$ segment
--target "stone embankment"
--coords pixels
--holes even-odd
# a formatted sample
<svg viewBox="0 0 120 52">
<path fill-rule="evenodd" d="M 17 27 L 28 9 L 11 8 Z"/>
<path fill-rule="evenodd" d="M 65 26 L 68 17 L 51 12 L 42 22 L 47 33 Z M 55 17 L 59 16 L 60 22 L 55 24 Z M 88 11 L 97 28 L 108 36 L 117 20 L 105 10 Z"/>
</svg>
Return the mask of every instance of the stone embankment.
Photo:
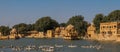
<svg viewBox="0 0 120 52">
<path fill-rule="evenodd" d="M 22 36 L 18 36 L 10 35 L 8 36 L 0 36 L 0 40 L 4 40 L 11 39 L 18 39 L 24 37 Z"/>
</svg>

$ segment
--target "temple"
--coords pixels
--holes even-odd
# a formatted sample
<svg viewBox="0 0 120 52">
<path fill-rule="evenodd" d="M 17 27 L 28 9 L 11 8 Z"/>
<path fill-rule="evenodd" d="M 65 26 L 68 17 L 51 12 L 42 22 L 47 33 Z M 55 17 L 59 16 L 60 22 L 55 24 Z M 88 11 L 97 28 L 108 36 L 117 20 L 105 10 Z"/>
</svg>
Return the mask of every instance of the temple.
<svg viewBox="0 0 120 52">
<path fill-rule="evenodd" d="M 63 38 L 66 39 L 71 39 L 69 40 L 73 39 L 71 40 L 78 39 L 78 33 L 75 29 L 73 25 L 69 24 L 71 25 L 69 25 L 65 28 Z"/>
</svg>

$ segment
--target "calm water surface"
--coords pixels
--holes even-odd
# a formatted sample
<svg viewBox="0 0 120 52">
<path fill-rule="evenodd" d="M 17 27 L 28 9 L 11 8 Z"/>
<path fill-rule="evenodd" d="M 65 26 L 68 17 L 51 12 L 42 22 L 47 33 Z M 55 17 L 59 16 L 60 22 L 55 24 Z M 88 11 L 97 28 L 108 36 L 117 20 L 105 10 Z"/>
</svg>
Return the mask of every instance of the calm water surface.
<svg viewBox="0 0 120 52">
<path fill-rule="evenodd" d="M 110 42 L 105 41 L 107 42 L 101 42 L 89 40 L 75 40 L 69 41 L 71 40 L 56 39 L 40 39 L 26 38 L 22 38 L 24 39 L 12 40 L 0 40 L 0 52 L 42 52 L 42 50 L 38 49 L 39 46 L 47 45 L 52 46 L 59 45 L 63 45 L 63 47 L 55 47 L 55 51 L 53 52 L 120 52 L 120 43 L 114 42 L 110 41 L 112 42 L 108 41 Z M 101 48 L 100 49 L 92 48 L 84 48 L 80 46 L 91 46 L 89 45 L 96 46 L 101 46 Z M 30 45 L 34 46 L 33 45 L 37 48 L 36 49 L 32 50 L 25 50 L 25 46 L 26 47 Z M 11 49 L 11 45 L 13 47 L 20 47 L 23 48 L 19 51 L 15 51 Z M 74 48 L 67 47 L 70 45 L 75 45 L 78 47 L 72 47 Z"/>
</svg>

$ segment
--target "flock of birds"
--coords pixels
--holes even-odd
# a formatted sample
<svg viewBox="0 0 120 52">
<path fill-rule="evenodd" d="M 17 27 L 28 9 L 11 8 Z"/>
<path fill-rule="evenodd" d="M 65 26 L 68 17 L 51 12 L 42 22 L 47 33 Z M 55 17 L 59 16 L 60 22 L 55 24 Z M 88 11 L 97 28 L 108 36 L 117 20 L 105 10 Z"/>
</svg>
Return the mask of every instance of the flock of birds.
<svg viewBox="0 0 120 52">
<path fill-rule="evenodd" d="M 0 49 L 4 48 L 8 48 L 12 50 L 12 51 L 16 51 L 16 52 L 25 50 L 26 51 L 37 50 L 41 50 L 47 52 L 54 52 L 56 48 L 60 48 L 64 47 L 73 48 L 79 47 L 84 48 L 94 48 L 98 50 L 104 47 L 100 45 L 82 45 L 80 46 L 71 44 L 69 45 L 61 45 L 55 44 L 54 46 L 48 45 L 35 46 L 35 45 L 21 46 L 14 46 L 12 45 L 4 47 L 6 46 L 0 46 Z M 0 52 L 4 52 L 5 51 L 0 51 Z"/>
</svg>

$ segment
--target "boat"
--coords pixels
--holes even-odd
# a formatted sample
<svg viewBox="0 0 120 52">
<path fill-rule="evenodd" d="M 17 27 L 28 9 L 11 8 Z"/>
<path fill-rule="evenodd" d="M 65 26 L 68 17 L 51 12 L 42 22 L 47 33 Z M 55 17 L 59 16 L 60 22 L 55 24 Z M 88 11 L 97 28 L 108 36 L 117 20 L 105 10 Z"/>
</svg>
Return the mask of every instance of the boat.
<svg viewBox="0 0 120 52">
<path fill-rule="evenodd" d="M 63 47 L 63 45 L 59 45 L 55 44 L 55 47 Z"/>
<path fill-rule="evenodd" d="M 99 46 L 96 47 L 97 50 L 100 50 L 102 48 L 100 44 Z"/>
<path fill-rule="evenodd" d="M 81 46 L 81 48 L 96 48 L 98 50 L 102 48 L 101 45 L 89 45 L 87 46 Z"/>
<path fill-rule="evenodd" d="M 41 49 L 43 52 L 53 52 L 54 51 L 54 47 L 52 46 L 42 46 Z"/>
<path fill-rule="evenodd" d="M 77 45 L 71 45 L 73 44 L 67 46 L 71 48 L 77 47 Z"/>
<path fill-rule="evenodd" d="M 19 47 L 12 47 L 11 49 L 14 51 L 20 51 L 22 49 Z"/>
<path fill-rule="evenodd" d="M 27 50 L 31 50 L 33 48 L 30 46 L 28 46 L 24 49 Z"/>
</svg>

